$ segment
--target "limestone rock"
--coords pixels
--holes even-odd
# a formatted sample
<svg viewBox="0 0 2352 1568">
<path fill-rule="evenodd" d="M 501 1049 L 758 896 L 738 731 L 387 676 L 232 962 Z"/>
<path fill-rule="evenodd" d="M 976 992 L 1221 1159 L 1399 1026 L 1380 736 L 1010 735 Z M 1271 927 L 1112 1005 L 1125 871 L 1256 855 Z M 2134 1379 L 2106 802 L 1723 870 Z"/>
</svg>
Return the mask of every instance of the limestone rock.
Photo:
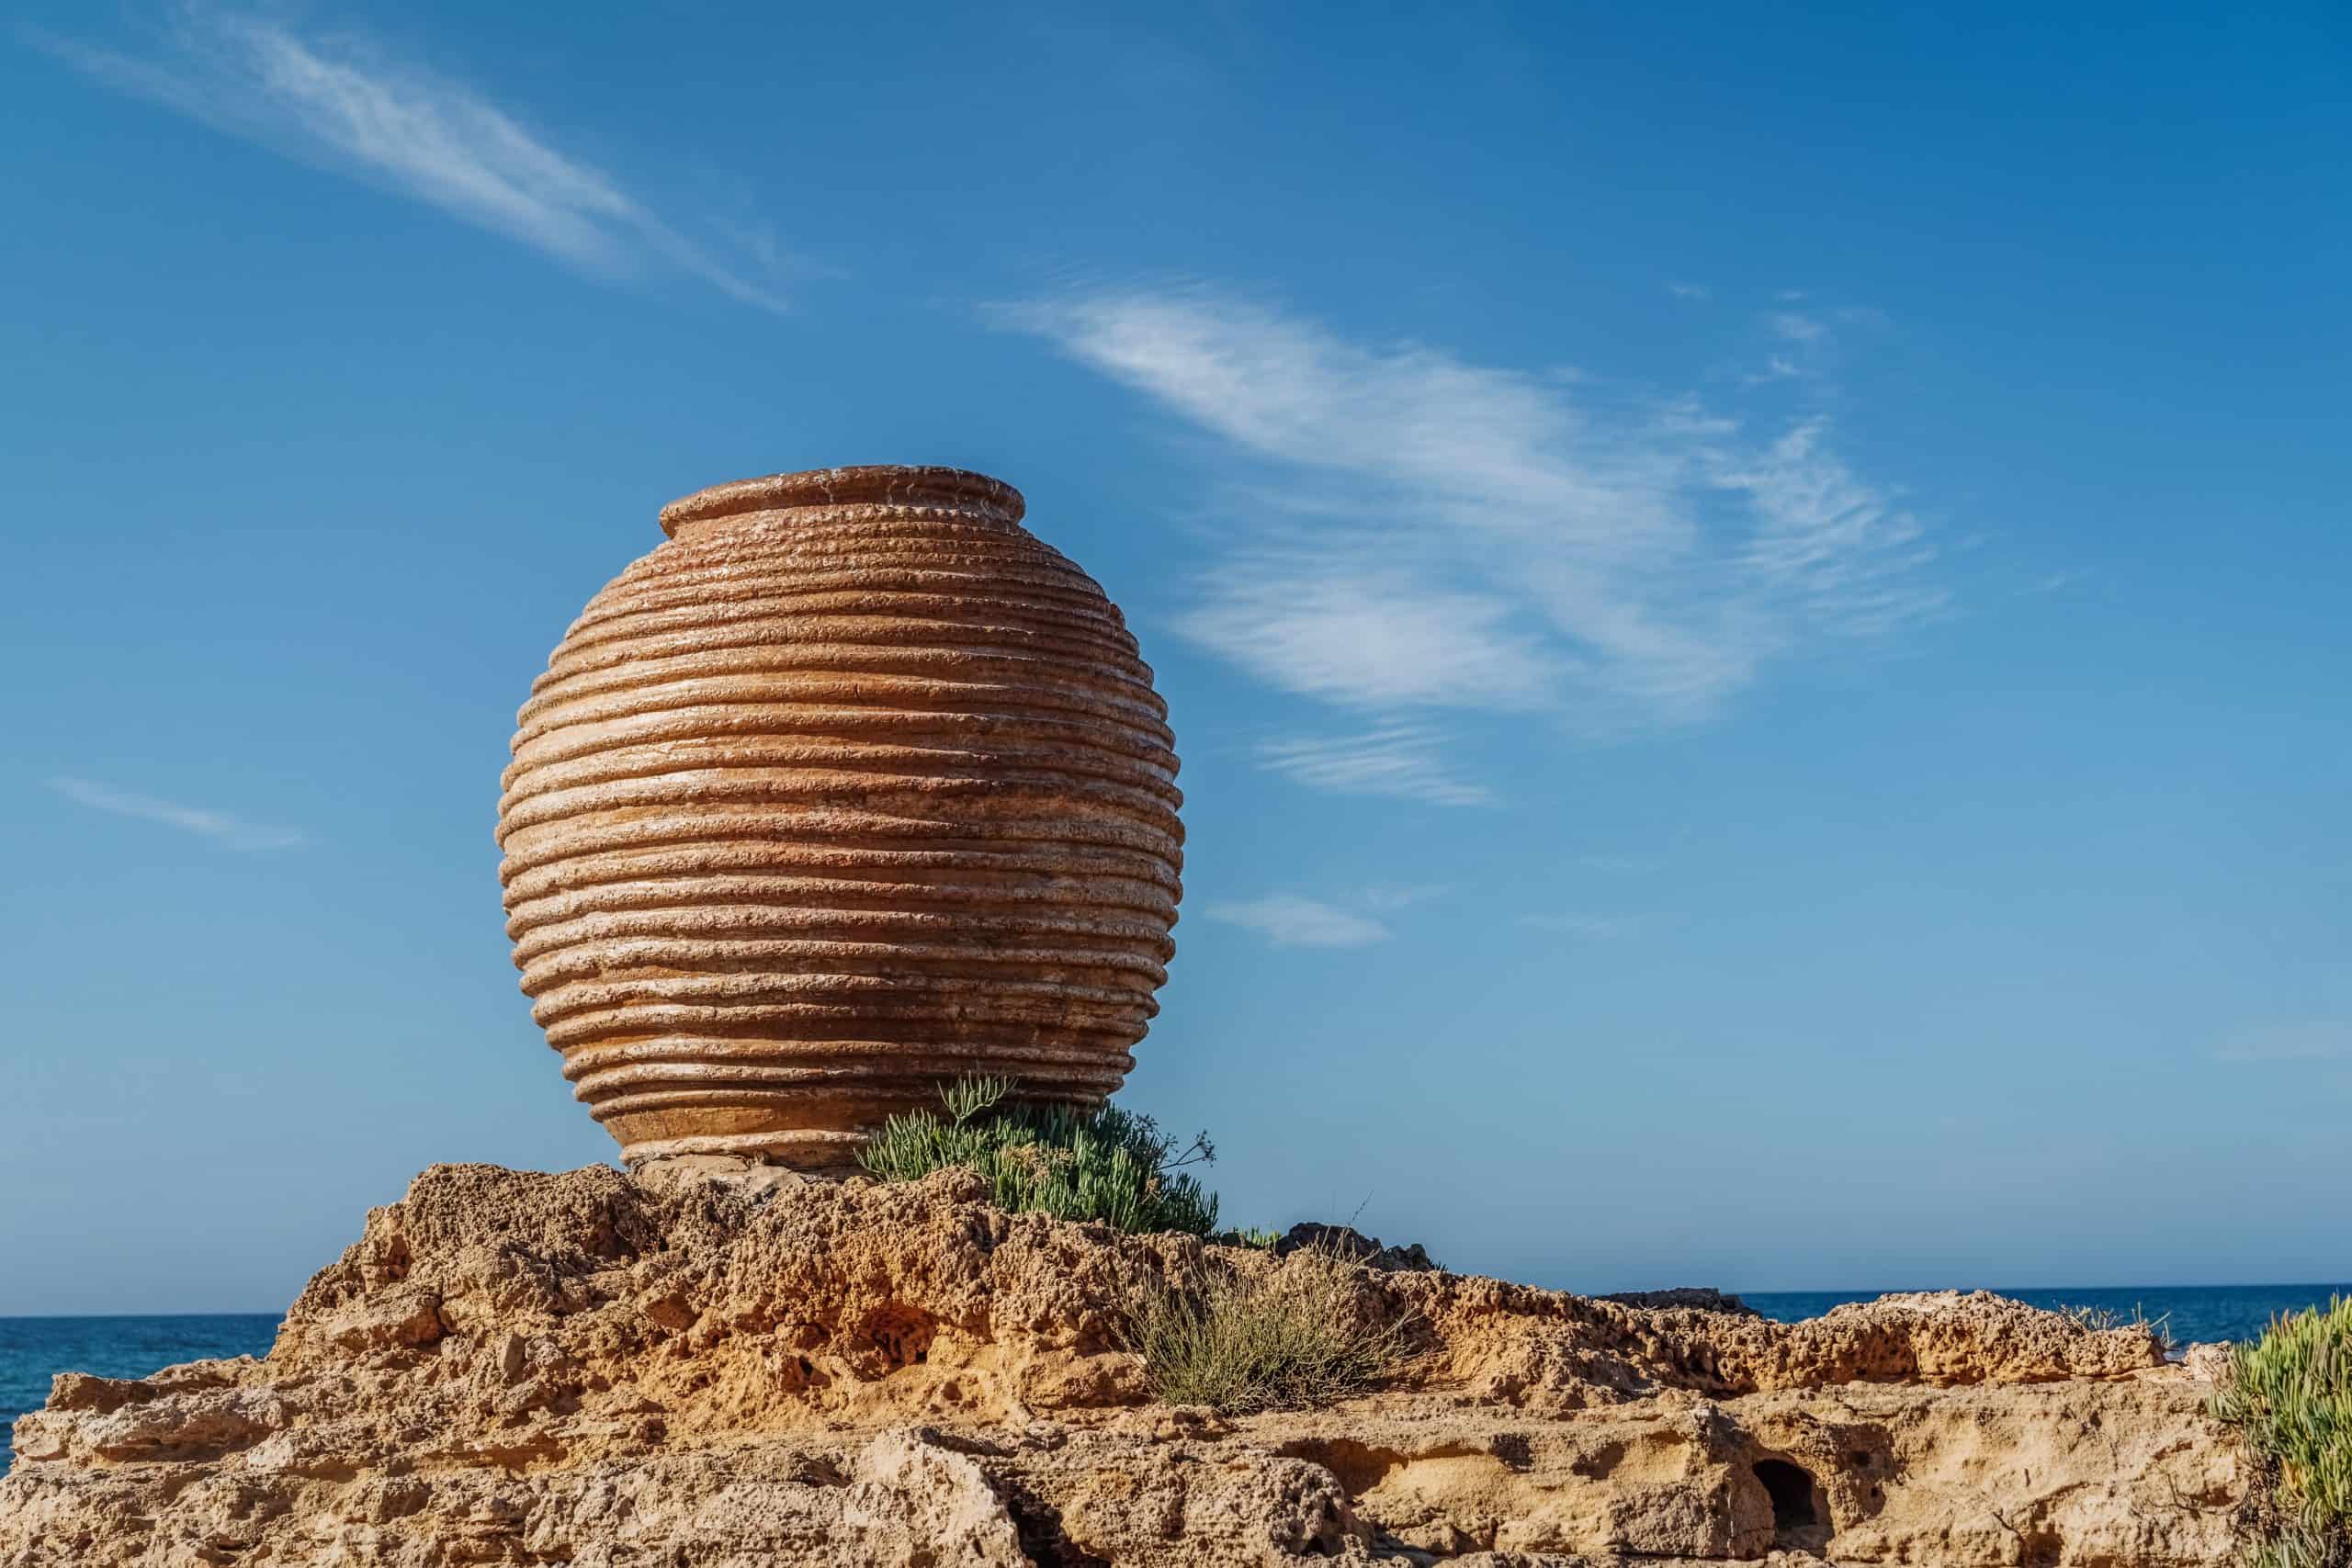
<svg viewBox="0 0 2352 1568">
<path fill-rule="evenodd" d="M 17 1466 L 0 1484 L 0 1566 L 14 1568 L 552 1565 L 578 1568 L 751 1568 L 754 1564 L 1193 1564 L 1802 1562 L 2159 1568 L 2225 1562 L 2247 1469 L 2202 1409 L 2208 1388 L 2138 1327 L 2101 1331 L 1987 1294 L 1889 1297 L 1793 1326 L 1695 1306 L 1644 1308 L 1443 1272 L 1362 1269 L 1364 1310 L 1408 1325 L 1413 1357 L 1385 1388 L 1336 1408 L 1230 1417 L 1154 1405 L 1115 1325 L 1134 1282 L 1204 1269 L 1298 1267 L 1261 1253 L 1002 1213 L 963 1172 L 908 1184 L 751 1185 L 690 1168 L 643 1180 L 604 1167 L 549 1176 L 474 1166 L 430 1168 L 297 1298 L 266 1359 L 194 1363 L 135 1382 L 69 1375 L 17 1427 Z"/>
<path fill-rule="evenodd" d="M 948 468 L 877 467 L 817 470 L 716 486 L 662 510 L 667 540 L 597 593 L 555 650 L 520 713 L 499 814 L 506 911 L 524 989 L 577 1092 L 635 1162 L 672 1155 L 759 1156 L 807 1169 L 847 1169 L 863 1134 L 889 1113 L 933 1102 L 940 1082 L 971 1071 L 1014 1077 L 1025 1100 L 1095 1104 L 1124 1080 L 1171 956 L 1182 855 L 1172 735 L 1133 636 L 1094 580 L 1023 528 L 1020 492 L 985 476 Z"/>
<path fill-rule="evenodd" d="M 2189 1375 L 2205 1383 L 2218 1386 L 2228 1377 L 2233 1360 L 2233 1346 L 2225 1342 L 2206 1342 L 2188 1345 L 2181 1356 L 2182 1362 Z"/>
</svg>

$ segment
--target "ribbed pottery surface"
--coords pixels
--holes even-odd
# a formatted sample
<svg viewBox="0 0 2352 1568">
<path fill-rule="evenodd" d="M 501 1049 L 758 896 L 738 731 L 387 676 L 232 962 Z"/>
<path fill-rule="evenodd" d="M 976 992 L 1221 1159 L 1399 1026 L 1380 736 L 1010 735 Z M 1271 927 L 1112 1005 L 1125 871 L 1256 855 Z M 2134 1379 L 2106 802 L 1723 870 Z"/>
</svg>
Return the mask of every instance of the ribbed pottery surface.
<svg viewBox="0 0 2352 1568">
<path fill-rule="evenodd" d="M 1180 795 L 1165 710 L 1119 613 L 1091 578 L 1019 525 L 1023 502 L 1009 486 L 956 469 L 848 468 L 720 485 L 663 510 L 667 541 L 600 592 L 563 638 L 520 714 L 500 811 L 506 908 L 523 986 L 571 1080 L 632 1160 L 676 1153 L 758 1152 L 806 1168 L 839 1167 L 888 1111 L 931 1102 L 941 1081 L 970 1070 L 1013 1076 L 1031 1098 L 1093 1102 L 1118 1087 L 1155 1010 L 1181 890 Z"/>
</svg>

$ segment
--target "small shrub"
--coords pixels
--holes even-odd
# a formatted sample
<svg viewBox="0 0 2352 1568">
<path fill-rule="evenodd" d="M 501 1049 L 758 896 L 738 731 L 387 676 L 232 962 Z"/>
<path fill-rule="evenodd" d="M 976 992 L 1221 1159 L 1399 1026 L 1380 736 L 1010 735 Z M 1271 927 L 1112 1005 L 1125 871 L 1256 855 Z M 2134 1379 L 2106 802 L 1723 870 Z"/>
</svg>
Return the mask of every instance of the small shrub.
<svg viewBox="0 0 2352 1568">
<path fill-rule="evenodd" d="M 1159 1283 L 1136 1290 L 1130 1303 L 1126 1343 L 1142 1357 L 1153 1391 L 1165 1404 L 1205 1405 L 1225 1413 L 1323 1404 L 1362 1391 L 1386 1374 L 1402 1359 L 1407 1322 L 1367 1325 L 1357 1309 L 1353 1267 L 1328 1250 L 1310 1248 L 1293 1254 L 1283 1266 L 1238 1274 L 1210 1271 L 1195 1288 Z"/>
<path fill-rule="evenodd" d="M 2143 1305 L 2136 1303 L 2128 1318 L 2113 1309 L 2103 1305 L 2075 1304 L 2062 1305 L 2055 1309 L 2059 1315 L 2089 1331 L 2105 1332 L 2125 1327 L 2143 1329 L 2154 1336 L 2163 1348 L 2169 1351 L 2174 1344 L 2169 1332 L 2169 1313 L 2152 1320 L 2146 1319 Z"/>
<path fill-rule="evenodd" d="M 1129 1233 L 1176 1231 L 1206 1237 L 1216 1229 L 1217 1200 L 1182 1168 L 1215 1159 L 1205 1133 L 1181 1147 L 1149 1118 L 1108 1106 L 1089 1112 L 1066 1107 L 1006 1104 L 1018 1086 L 1004 1078 L 967 1077 L 942 1089 L 944 1116 L 926 1111 L 893 1116 L 859 1154 L 864 1168 L 884 1180 L 912 1180 L 950 1167 L 970 1168 L 989 1182 L 994 1201 L 1010 1212 L 1039 1211 L 1074 1221 L 1100 1221 Z"/>
<path fill-rule="evenodd" d="M 1207 1238 L 1212 1244 L 1272 1252 L 1282 1240 L 1282 1233 L 1264 1227 L 1239 1227 L 1227 1230 Z"/>
<path fill-rule="evenodd" d="M 2236 1429 L 2263 1469 L 2267 1494 L 2252 1512 L 2253 1540 L 2248 1561 L 2259 1568 L 2352 1568 L 2352 1299 L 2338 1298 L 2324 1312 L 2314 1309 L 2274 1320 L 2260 1340 L 2233 1348 L 2226 1379 L 2211 1404 L 2213 1416 Z"/>
</svg>

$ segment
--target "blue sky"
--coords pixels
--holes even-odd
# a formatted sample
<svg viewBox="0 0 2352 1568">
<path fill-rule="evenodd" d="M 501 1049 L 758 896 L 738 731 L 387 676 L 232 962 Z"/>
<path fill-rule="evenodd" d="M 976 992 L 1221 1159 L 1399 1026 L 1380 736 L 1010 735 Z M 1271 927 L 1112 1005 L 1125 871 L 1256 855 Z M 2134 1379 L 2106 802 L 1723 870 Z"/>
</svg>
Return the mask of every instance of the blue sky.
<svg viewBox="0 0 2352 1568">
<path fill-rule="evenodd" d="M 1237 1223 L 1344 1217 L 1467 1268 L 1577 1288 L 2099 1284 L 2341 1278 L 2352 1242 L 2340 1168 L 2352 1100 L 2346 367 L 2349 26 L 2327 7 L 2197 17 L 2181 8 L 1250 7 L 568 8 L 564 25 L 459 6 L 123 9 L 36 5 L 0 50 L 12 243 L 0 248 L 7 615 L 0 619 L 0 1313 L 275 1308 L 430 1160 L 566 1167 L 611 1156 L 533 1028 L 504 952 L 491 826 L 513 711 L 578 605 L 657 536 L 660 503 L 718 479 L 839 462 L 951 462 L 1019 484 L 1034 526 L 1123 603 L 1173 710 L 1191 833 L 1179 955 L 1127 1098 L 1220 1144 L 1214 1179 Z"/>
</svg>

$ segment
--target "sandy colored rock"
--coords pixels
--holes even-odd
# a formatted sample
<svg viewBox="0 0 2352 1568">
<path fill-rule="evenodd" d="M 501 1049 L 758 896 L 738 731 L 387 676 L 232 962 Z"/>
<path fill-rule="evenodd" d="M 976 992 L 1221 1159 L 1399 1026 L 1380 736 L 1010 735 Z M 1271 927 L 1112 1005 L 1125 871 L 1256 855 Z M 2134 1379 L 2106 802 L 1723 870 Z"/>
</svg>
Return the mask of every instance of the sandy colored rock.
<svg viewBox="0 0 2352 1568">
<path fill-rule="evenodd" d="M 820 470 L 718 485 L 663 509 L 664 542 L 597 593 L 555 650 L 519 716 L 499 812 L 508 926 L 524 989 L 576 1090 L 633 1162 L 674 1155 L 754 1155 L 810 1170 L 847 1168 L 862 1134 L 890 1112 L 933 1102 L 940 1082 L 971 1071 L 1014 1077 L 1028 1099 L 1094 1104 L 1123 1082 L 1164 979 L 1182 885 L 1177 765 L 1164 706 L 1118 611 L 1088 575 L 1023 527 L 1020 492 L 985 476 L 947 468 L 875 467 Z"/>
<path fill-rule="evenodd" d="M 2227 1380 L 2233 1364 L 2234 1347 L 2228 1342 L 2206 1342 L 2188 1345 L 2182 1355 L 2182 1363 L 2191 1376 L 2206 1383 L 2218 1386 Z"/>
<path fill-rule="evenodd" d="M 2201 1411 L 2206 1388 L 2139 1328 L 2099 1331 L 1990 1295 L 1894 1296 L 1794 1326 L 1701 1307 L 1642 1308 L 1448 1273 L 1360 1269 L 1351 1309 L 1369 1322 L 1406 1322 L 1414 1355 L 1387 1387 L 1338 1408 L 1232 1418 L 1154 1404 L 1115 1325 L 1135 1281 L 1310 1262 L 1001 1213 L 962 1172 L 906 1185 L 746 1185 L 728 1170 L 674 1168 L 654 1181 L 600 1168 L 552 1176 L 444 1166 L 428 1170 L 296 1300 L 267 1359 L 196 1363 L 137 1382 L 61 1376 L 47 1407 L 18 1421 L 17 1467 L 0 1485 L 0 1564 L 17 1568 L 310 1563 L 390 1568 L 568 1563 L 585 1568 L 775 1564 L 1482 1562 L 1492 1568 L 1611 1562 L 1827 1561 L 1858 1563 L 2156 1565 L 2223 1562 L 2245 1477 L 2236 1453 Z"/>
</svg>

